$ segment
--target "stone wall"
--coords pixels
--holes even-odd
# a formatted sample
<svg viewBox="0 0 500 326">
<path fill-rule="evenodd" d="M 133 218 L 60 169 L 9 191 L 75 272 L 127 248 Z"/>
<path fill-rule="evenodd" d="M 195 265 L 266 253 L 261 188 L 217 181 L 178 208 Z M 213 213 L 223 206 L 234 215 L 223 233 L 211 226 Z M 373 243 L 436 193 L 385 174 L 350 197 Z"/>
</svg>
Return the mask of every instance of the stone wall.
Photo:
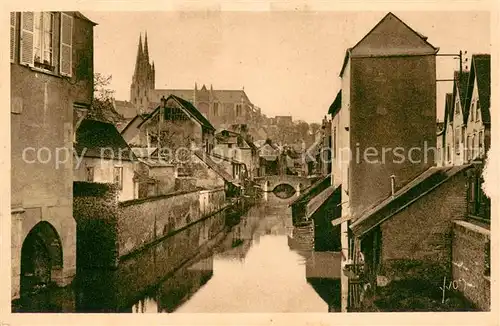
<svg viewBox="0 0 500 326">
<path fill-rule="evenodd" d="M 455 221 L 453 228 L 452 257 L 452 279 L 449 281 L 456 281 L 458 289 L 465 297 L 476 305 L 482 311 L 490 311 L 490 248 L 490 231 L 478 226 L 465 221 Z"/>
<path fill-rule="evenodd" d="M 451 259 L 451 241 L 453 220 L 466 218 L 466 177 L 462 174 L 454 177 L 385 222 L 381 225 L 382 239 L 381 243 L 382 263 L 382 269 L 381 274 L 392 279 L 418 277 L 422 277 L 432 282 L 442 282 L 444 276 L 450 277 Z"/>
<path fill-rule="evenodd" d="M 126 255 L 164 236 L 173 231 L 184 227 L 193 221 L 195 221 L 200 218 L 199 207 L 199 191 L 189 191 L 187 192 L 178 192 L 167 195 L 129 201 L 121 203 L 118 208 L 117 215 L 118 235 L 117 239 L 118 243 L 119 257 Z"/>
<path fill-rule="evenodd" d="M 79 238 L 82 266 L 116 266 L 119 261 L 134 253 L 138 252 L 198 223 L 216 213 L 224 214 L 225 197 L 224 188 L 208 191 L 200 194 L 200 190 L 177 192 L 166 195 L 121 202 L 117 202 L 117 195 L 115 187 L 107 184 L 76 183 L 98 191 L 81 192 L 75 195 L 75 218 L 78 224 Z M 216 225 L 215 230 L 207 231 L 200 236 L 194 235 L 189 241 L 202 243 L 210 238 L 210 234 L 221 231 L 220 225 Z"/>
</svg>

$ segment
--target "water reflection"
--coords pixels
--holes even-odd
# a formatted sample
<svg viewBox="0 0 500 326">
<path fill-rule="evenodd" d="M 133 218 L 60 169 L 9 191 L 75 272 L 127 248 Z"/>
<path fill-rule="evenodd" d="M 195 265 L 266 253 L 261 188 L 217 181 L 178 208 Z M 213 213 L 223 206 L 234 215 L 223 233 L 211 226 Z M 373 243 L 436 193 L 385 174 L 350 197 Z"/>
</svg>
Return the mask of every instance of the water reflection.
<svg viewBox="0 0 500 326">
<path fill-rule="evenodd" d="M 80 270 L 75 285 L 59 294 L 50 293 L 44 300 L 50 303 L 50 311 L 157 313 L 188 312 L 230 312 L 320 312 L 335 311 L 340 293 L 338 286 L 339 269 L 336 264 L 340 262 L 336 253 L 318 253 L 311 250 L 297 249 L 290 240 L 297 233 L 292 224 L 291 211 L 287 204 L 295 198 L 279 198 L 270 193 L 265 200 L 251 208 L 241 217 L 241 221 L 227 232 L 219 232 L 224 223 L 224 218 L 219 216 L 195 225 L 121 263 L 117 270 Z M 22 311 L 48 311 L 47 307 L 25 302 Z"/>
</svg>

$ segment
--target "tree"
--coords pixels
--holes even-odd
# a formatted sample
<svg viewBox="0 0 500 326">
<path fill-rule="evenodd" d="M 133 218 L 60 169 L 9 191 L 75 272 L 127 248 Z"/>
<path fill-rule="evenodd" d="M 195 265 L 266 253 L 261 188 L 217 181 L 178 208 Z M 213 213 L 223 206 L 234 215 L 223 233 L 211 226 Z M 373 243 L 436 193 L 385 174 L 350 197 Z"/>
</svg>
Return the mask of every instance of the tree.
<svg viewBox="0 0 500 326">
<path fill-rule="evenodd" d="M 91 108 L 87 117 L 97 120 L 114 123 L 124 120 L 124 117 L 115 110 L 113 105 L 114 95 L 115 91 L 110 89 L 109 86 L 112 79 L 112 75 L 104 75 L 100 73 L 94 73 L 94 94 Z"/>
</svg>

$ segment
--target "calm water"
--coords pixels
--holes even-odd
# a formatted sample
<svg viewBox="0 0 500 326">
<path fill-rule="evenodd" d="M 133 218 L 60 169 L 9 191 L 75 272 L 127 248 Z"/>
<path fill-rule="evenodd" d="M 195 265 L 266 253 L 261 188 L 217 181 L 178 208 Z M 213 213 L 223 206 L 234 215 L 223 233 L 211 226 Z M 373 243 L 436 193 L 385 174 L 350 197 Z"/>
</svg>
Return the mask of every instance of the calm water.
<svg viewBox="0 0 500 326">
<path fill-rule="evenodd" d="M 242 216 L 240 223 L 226 233 L 213 234 L 209 233 L 220 220 L 208 221 L 179 234 L 150 250 L 120 264 L 117 271 L 81 271 L 71 288 L 53 291 L 25 300 L 21 306 L 14 307 L 14 311 L 109 312 L 155 313 L 230 312 L 319 312 L 338 311 L 340 299 L 338 257 L 337 253 L 297 251 L 291 248 L 289 238 L 293 233 L 290 209 L 287 205 L 290 200 L 282 200 L 269 193 L 261 203 L 253 207 Z M 195 239 L 207 234 L 212 240 L 210 245 L 204 245 L 199 251 Z M 181 260 L 179 253 L 184 253 Z"/>
</svg>

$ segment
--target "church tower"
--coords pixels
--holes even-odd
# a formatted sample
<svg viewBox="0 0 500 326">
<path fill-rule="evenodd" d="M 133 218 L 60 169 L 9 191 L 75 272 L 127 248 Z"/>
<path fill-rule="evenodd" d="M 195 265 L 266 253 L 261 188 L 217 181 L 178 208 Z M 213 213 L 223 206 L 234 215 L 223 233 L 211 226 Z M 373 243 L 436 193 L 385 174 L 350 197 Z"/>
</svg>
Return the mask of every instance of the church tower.
<svg viewBox="0 0 500 326">
<path fill-rule="evenodd" d="M 149 58 L 149 53 L 147 35 L 146 31 L 144 45 L 144 49 L 142 43 L 142 35 L 140 35 L 136 60 L 134 73 L 130 89 L 130 102 L 136 106 L 138 114 L 147 112 L 149 108 L 148 106 L 150 101 L 152 101 L 152 92 L 155 86 L 155 71 L 154 62 L 150 65 Z"/>
</svg>

